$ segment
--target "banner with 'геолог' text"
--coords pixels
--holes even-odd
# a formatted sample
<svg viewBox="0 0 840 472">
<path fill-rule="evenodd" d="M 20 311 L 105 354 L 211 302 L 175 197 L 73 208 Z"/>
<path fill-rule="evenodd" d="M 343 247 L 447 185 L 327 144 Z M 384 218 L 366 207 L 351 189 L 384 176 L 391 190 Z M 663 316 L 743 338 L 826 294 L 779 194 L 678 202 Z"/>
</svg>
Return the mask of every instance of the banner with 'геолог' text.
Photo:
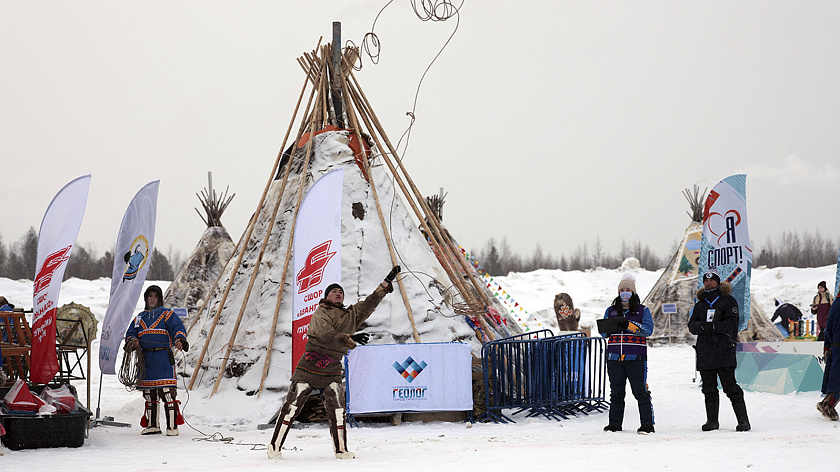
<svg viewBox="0 0 840 472">
<path fill-rule="evenodd" d="M 458 343 L 424 343 L 420 344 L 398 344 L 359 346 L 349 352 L 346 358 L 347 398 L 347 413 L 356 414 L 395 411 L 462 411 L 473 410 L 472 386 L 471 351 L 469 345 Z"/>
</svg>

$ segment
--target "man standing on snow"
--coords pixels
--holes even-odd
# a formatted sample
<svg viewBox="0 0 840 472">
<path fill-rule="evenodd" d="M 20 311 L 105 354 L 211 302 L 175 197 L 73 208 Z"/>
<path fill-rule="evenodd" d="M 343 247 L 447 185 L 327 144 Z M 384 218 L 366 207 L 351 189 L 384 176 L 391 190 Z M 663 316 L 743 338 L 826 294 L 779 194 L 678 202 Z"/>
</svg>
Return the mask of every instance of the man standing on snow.
<svg viewBox="0 0 840 472">
<path fill-rule="evenodd" d="M 127 329 L 124 349 L 128 352 L 140 349 L 143 362 L 143 370 L 141 376 L 137 381 L 137 388 L 142 391 L 145 401 L 145 411 L 141 424 L 144 428 L 140 433 L 144 435 L 160 434 L 161 430 L 158 423 L 159 400 L 163 399 L 166 419 L 166 436 L 175 436 L 179 435 L 178 426 L 184 422 L 179 410 L 179 403 L 176 399 L 177 389 L 177 382 L 175 374 L 175 360 L 172 348 L 185 351 L 190 348 L 186 338 L 186 329 L 178 316 L 170 309 L 163 307 L 163 293 L 159 286 L 151 285 L 144 292 L 145 310 L 138 314 Z"/>
<path fill-rule="evenodd" d="M 364 300 L 348 307 L 343 306 L 344 296 L 343 288 L 337 283 L 330 284 L 312 317 L 307 333 L 307 341 L 304 353 L 293 372 L 287 396 L 276 421 L 275 429 L 267 448 L 269 458 L 281 458 L 281 449 L 292 423 L 314 389 L 320 390 L 330 424 L 330 432 L 334 445 L 335 457 L 341 459 L 351 459 L 355 457 L 354 453 L 347 450 L 346 431 L 346 418 L 341 360 L 348 350 L 356 347 L 357 343 L 351 336 L 372 313 L 387 293 L 393 290 L 392 283 L 401 267 L 395 266 L 373 293 Z"/>
<path fill-rule="evenodd" d="M 748 418 L 743 391 L 737 383 L 735 378 L 737 337 L 739 322 L 739 309 L 737 300 L 731 296 L 732 288 L 729 283 L 720 281 L 720 277 L 714 268 L 710 268 L 703 276 L 704 288 L 699 290 L 696 295 L 697 301 L 692 311 L 688 324 L 689 331 L 697 336 L 696 347 L 696 368 L 700 372 L 707 416 L 707 422 L 701 427 L 704 432 L 718 429 L 719 400 L 718 383 L 719 378 L 723 390 L 731 401 L 738 423 L 735 431 L 749 431 L 751 427 Z"/>
</svg>

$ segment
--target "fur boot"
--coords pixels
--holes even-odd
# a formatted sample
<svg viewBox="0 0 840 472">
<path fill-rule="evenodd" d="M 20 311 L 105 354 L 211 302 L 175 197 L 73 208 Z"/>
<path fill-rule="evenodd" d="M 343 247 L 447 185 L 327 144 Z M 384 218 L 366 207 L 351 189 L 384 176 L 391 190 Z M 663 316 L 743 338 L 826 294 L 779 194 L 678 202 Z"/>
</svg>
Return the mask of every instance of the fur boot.
<svg viewBox="0 0 840 472">
<path fill-rule="evenodd" d="M 177 392 L 175 388 L 170 388 L 163 391 L 164 406 L 166 421 L 166 436 L 178 436 L 179 434 L 178 425 L 184 424 L 184 420 L 180 413 L 179 403 L 176 399 Z"/>
<path fill-rule="evenodd" d="M 302 382 L 293 382 L 290 386 L 286 399 L 276 420 L 276 425 L 271 439 L 267 446 L 267 453 L 269 458 L 273 459 L 282 457 L 281 449 L 290 428 L 300 409 L 306 402 L 312 390 L 309 384 Z"/>
<path fill-rule="evenodd" d="M 355 454 L 347 450 L 346 419 L 346 412 L 343 401 L 344 396 L 341 387 L 338 383 L 332 382 L 325 390 L 323 394 L 324 398 L 324 403 L 328 416 L 330 424 L 330 431 L 334 445 L 335 457 L 339 459 L 350 459 L 355 458 Z"/>
<path fill-rule="evenodd" d="M 159 409 L 158 393 L 157 389 L 149 389 L 143 390 L 143 394 L 145 401 L 145 409 L 143 418 L 141 420 L 141 425 L 144 429 L 140 432 L 143 435 L 161 434 L 161 430 L 158 423 Z"/>
<path fill-rule="evenodd" d="M 829 393 L 817 404 L 817 408 L 824 417 L 832 421 L 838 421 L 840 417 L 834 406 L 837 400 L 836 394 Z"/>
</svg>

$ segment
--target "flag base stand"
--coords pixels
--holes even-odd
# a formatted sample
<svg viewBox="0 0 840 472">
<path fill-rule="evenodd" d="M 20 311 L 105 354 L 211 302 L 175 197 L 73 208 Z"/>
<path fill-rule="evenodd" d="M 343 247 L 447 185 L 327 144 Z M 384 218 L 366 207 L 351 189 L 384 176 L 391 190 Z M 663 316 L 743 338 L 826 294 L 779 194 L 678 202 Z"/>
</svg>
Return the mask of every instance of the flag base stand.
<svg viewBox="0 0 840 472">
<path fill-rule="evenodd" d="M 118 422 L 114 421 L 114 417 L 112 416 L 100 417 L 100 408 L 101 394 L 103 375 L 104 374 L 100 373 L 99 394 L 97 401 L 97 405 L 95 418 L 90 420 L 90 428 L 101 426 L 126 427 L 131 427 L 131 424 L 127 423 Z"/>
</svg>

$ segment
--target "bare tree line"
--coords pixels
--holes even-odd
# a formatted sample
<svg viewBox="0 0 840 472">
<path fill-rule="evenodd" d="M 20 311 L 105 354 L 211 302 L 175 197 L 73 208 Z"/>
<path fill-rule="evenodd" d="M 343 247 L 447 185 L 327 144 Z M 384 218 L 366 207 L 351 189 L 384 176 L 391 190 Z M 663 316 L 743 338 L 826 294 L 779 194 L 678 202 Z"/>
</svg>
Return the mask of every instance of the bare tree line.
<svg viewBox="0 0 840 472">
<path fill-rule="evenodd" d="M 498 244 L 494 238 L 490 238 L 481 250 L 473 252 L 476 259 L 490 275 L 506 275 L 511 272 L 528 272 L 539 269 L 584 270 L 599 267 L 614 268 L 619 267 L 624 260 L 630 257 L 634 257 L 639 260 L 641 267 L 650 270 L 657 270 L 663 268 L 666 260 L 658 256 L 647 245 L 643 245 L 639 240 L 629 244 L 623 239 L 618 254 L 610 254 L 606 252 L 598 237 L 591 246 L 585 242 L 577 247 L 569 257 L 563 254 L 558 258 L 544 252 L 539 243 L 530 257 L 523 257 L 513 251 L 505 236 Z"/>
<path fill-rule="evenodd" d="M 577 247 L 570 256 L 562 255 L 558 258 L 544 252 L 539 243 L 530 257 L 523 257 L 513 251 L 505 236 L 499 243 L 491 237 L 480 250 L 473 252 L 474 257 L 490 275 L 506 275 L 511 272 L 528 272 L 539 269 L 584 270 L 598 267 L 617 268 L 627 257 L 634 257 L 638 259 L 642 268 L 649 270 L 659 270 L 667 264 L 668 259 L 659 257 L 647 246 L 638 241 L 629 244 L 623 240 L 618 254 L 610 254 L 605 251 L 599 237 L 590 245 L 585 242 Z M 838 258 L 839 241 L 823 238 L 818 231 L 813 235 L 807 232 L 800 236 L 796 231 L 782 233 L 775 242 L 769 238 L 762 249 L 755 254 L 753 263 L 754 267 L 797 267 L 801 268 L 818 267 L 835 264 Z M 676 241 L 670 251 L 675 252 L 677 245 Z"/>
<path fill-rule="evenodd" d="M 774 243 L 769 237 L 763 248 L 754 256 L 754 266 L 779 267 L 798 267 L 802 268 L 813 267 L 818 267 L 835 264 L 838 257 L 838 248 L 840 248 L 840 241 L 835 241 L 828 238 L 823 238 L 818 231 L 813 235 L 807 232 L 801 237 L 795 232 L 783 232 Z"/>
<path fill-rule="evenodd" d="M 18 280 L 23 279 L 30 280 L 34 278 L 37 253 L 38 236 L 34 228 L 30 228 L 18 241 L 5 244 L 0 233 L 0 277 Z M 103 277 L 110 279 L 114 265 L 114 248 L 106 252 L 101 256 L 97 256 L 92 246 L 77 243 L 74 247 L 65 272 L 64 280 L 75 277 L 80 279 L 93 280 Z M 147 276 L 147 280 L 158 280 L 171 281 L 183 265 L 185 261 L 181 255 L 180 251 L 173 251 L 171 245 L 166 256 L 154 247 Z"/>
</svg>

